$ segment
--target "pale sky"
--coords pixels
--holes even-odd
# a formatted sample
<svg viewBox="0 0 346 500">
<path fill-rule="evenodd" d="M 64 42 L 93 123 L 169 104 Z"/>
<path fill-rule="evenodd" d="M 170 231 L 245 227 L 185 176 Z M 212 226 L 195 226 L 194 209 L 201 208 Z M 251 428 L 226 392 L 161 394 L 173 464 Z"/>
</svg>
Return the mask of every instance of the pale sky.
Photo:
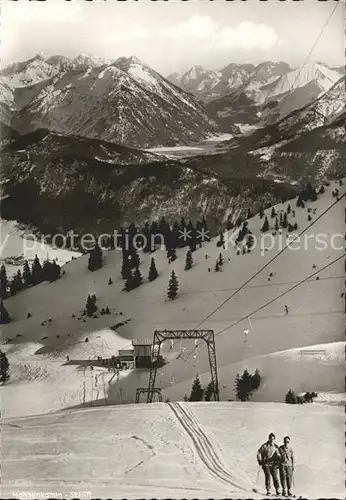
<svg viewBox="0 0 346 500">
<path fill-rule="evenodd" d="M 259 63 L 263 61 L 285 61 L 297 68 L 302 64 L 335 6 L 336 1 L 303 0 L 299 1 L 221 0 L 171 0 L 167 1 L 133 0 L 122 1 L 110 0 L 48 0 L 44 2 L 23 0 L 1 0 L 0 48 L 1 66 L 32 57 L 39 52 L 73 57 L 81 53 L 113 59 L 123 56 L 135 55 L 145 63 L 165 75 L 175 71 L 185 71 L 195 64 L 214 69 L 219 69 L 232 62 L 243 63 Z M 332 66 L 344 65 L 345 58 L 345 37 L 344 2 L 340 1 L 334 14 L 322 35 L 311 57 L 312 61 L 322 61 Z"/>
</svg>

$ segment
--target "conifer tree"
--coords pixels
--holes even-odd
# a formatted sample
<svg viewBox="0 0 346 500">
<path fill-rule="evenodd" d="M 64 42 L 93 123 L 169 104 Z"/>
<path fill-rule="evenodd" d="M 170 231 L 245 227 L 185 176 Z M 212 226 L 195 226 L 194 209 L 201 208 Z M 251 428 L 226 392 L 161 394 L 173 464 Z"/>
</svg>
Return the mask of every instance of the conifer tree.
<svg viewBox="0 0 346 500">
<path fill-rule="evenodd" d="M 238 242 L 242 242 L 245 237 L 249 232 L 248 225 L 247 221 L 244 221 L 242 228 L 240 229 L 235 242 L 238 243 Z"/>
<path fill-rule="evenodd" d="M 281 211 L 280 213 L 280 224 L 281 228 L 283 224 L 283 216 Z"/>
<path fill-rule="evenodd" d="M 239 399 L 238 394 L 240 394 L 240 390 L 241 382 L 240 374 L 238 373 L 237 373 L 235 378 L 234 385 L 234 390 L 236 394 L 236 398 Z"/>
<path fill-rule="evenodd" d="M 32 272 L 31 270 L 32 282 L 35 286 L 36 285 L 42 282 L 43 277 L 42 268 L 41 264 L 37 255 L 35 255 L 35 258 L 32 265 Z"/>
<path fill-rule="evenodd" d="M 23 281 L 22 277 L 21 272 L 22 271 L 18 270 L 15 279 L 16 285 L 16 289 L 18 293 L 23 287 Z"/>
<path fill-rule="evenodd" d="M 223 265 L 224 261 L 222 254 L 223 253 L 219 253 L 218 260 L 219 266 L 221 267 Z"/>
<path fill-rule="evenodd" d="M 161 238 L 158 237 L 160 234 L 159 226 L 157 222 L 158 221 L 153 221 L 150 227 L 150 251 L 153 252 L 155 251 L 156 247 L 155 245 L 157 244 L 161 244 Z"/>
<path fill-rule="evenodd" d="M 285 397 L 285 403 L 290 404 L 296 404 L 297 402 L 297 397 L 295 393 L 290 388 Z"/>
<path fill-rule="evenodd" d="M 224 247 L 224 236 L 222 232 L 221 232 L 219 236 L 219 240 L 217 242 L 217 247 Z"/>
<path fill-rule="evenodd" d="M 251 390 L 251 376 L 248 371 L 249 370 L 245 369 L 242 376 L 240 378 L 238 374 L 237 373 L 236 382 L 236 393 L 237 399 L 241 400 L 242 401 L 248 401 L 250 396 Z"/>
<path fill-rule="evenodd" d="M 264 209 L 263 205 L 261 205 L 259 211 L 259 215 L 261 219 L 264 217 Z"/>
<path fill-rule="evenodd" d="M 212 396 L 214 392 L 214 386 L 212 380 L 207 386 L 204 393 L 204 400 L 206 401 L 210 401 Z"/>
<path fill-rule="evenodd" d="M 259 371 L 260 370 L 256 369 L 254 375 L 252 375 L 252 386 L 253 390 L 257 390 L 259 388 L 261 380 L 261 376 Z"/>
<path fill-rule="evenodd" d="M 220 271 L 220 267 L 219 260 L 217 259 L 214 269 L 215 272 L 219 272 Z"/>
<path fill-rule="evenodd" d="M 1 299 L 5 299 L 8 295 L 7 289 L 8 283 L 7 275 L 5 266 L 3 265 L 1 265 L 0 272 L 0 297 Z"/>
<path fill-rule="evenodd" d="M 140 260 L 138 252 L 134 247 L 130 252 L 130 256 L 129 265 L 130 269 L 137 268 L 140 264 Z"/>
<path fill-rule="evenodd" d="M 88 269 L 91 271 L 95 271 L 101 268 L 102 266 L 102 251 L 98 244 L 99 243 L 96 243 L 94 248 L 90 251 L 88 265 Z"/>
<path fill-rule="evenodd" d="M 312 186 L 310 182 L 308 182 L 305 190 L 306 196 L 306 200 L 316 201 L 317 199 L 317 194 L 315 188 L 313 187 Z"/>
<path fill-rule="evenodd" d="M 168 286 L 167 297 L 172 300 L 173 300 L 177 297 L 179 285 L 178 282 L 178 280 L 174 271 L 175 270 L 172 270 Z"/>
<path fill-rule="evenodd" d="M 271 218 L 275 218 L 276 216 L 276 212 L 274 207 L 272 207 L 271 214 Z"/>
<path fill-rule="evenodd" d="M 155 280 L 158 276 L 158 273 L 156 267 L 155 259 L 153 258 L 152 257 L 150 264 L 148 279 L 150 282 Z"/>
<path fill-rule="evenodd" d="M 253 217 L 253 215 L 250 209 L 251 208 L 248 208 L 247 215 L 247 219 L 249 219 Z"/>
<path fill-rule="evenodd" d="M 303 209 L 305 205 L 303 199 L 302 193 L 300 193 L 297 199 L 296 206 L 298 207 L 302 207 Z"/>
<path fill-rule="evenodd" d="M 128 279 L 130 273 L 130 269 L 128 256 L 127 252 L 123 252 L 122 268 L 121 269 L 122 278 L 125 280 Z"/>
<path fill-rule="evenodd" d="M 132 270 L 129 270 L 128 273 L 125 283 L 125 288 L 123 288 L 127 291 L 131 291 L 134 287 L 134 278 L 132 272 Z"/>
<path fill-rule="evenodd" d="M 193 259 L 192 255 L 191 250 L 188 250 L 186 254 L 185 265 L 184 269 L 185 271 L 191 269 L 193 264 Z"/>
<path fill-rule="evenodd" d="M 290 214 L 291 212 L 291 206 L 289 203 L 287 209 L 287 214 Z"/>
<path fill-rule="evenodd" d="M 242 375 L 237 374 L 235 381 L 235 390 L 237 399 L 243 401 L 247 401 L 255 390 L 259 389 L 261 378 L 258 368 L 252 376 L 246 368 Z"/>
<path fill-rule="evenodd" d="M 8 359 L 6 355 L 3 351 L 0 350 L 0 382 L 4 383 L 5 381 L 9 379 L 9 363 Z"/>
<path fill-rule="evenodd" d="M 145 239 L 144 240 L 145 243 L 143 247 L 143 252 L 146 253 L 150 252 L 152 251 L 152 247 L 151 242 L 152 241 L 151 236 L 150 226 L 148 222 L 145 222 L 145 225 L 143 229 L 142 230 L 142 235 L 143 235 Z"/>
<path fill-rule="evenodd" d="M 135 288 L 139 286 L 143 283 L 143 278 L 140 270 L 138 266 L 135 269 L 133 277 L 133 288 Z"/>
<path fill-rule="evenodd" d="M 163 235 L 164 241 L 164 242 L 166 249 L 167 250 L 170 245 L 170 243 L 171 229 L 169 225 L 166 221 L 164 217 L 162 217 L 159 223 L 159 233 Z"/>
<path fill-rule="evenodd" d="M 202 401 L 204 393 L 204 391 L 201 385 L 198 374 L 196 377 L 193 383 L 191 392 L 190 396 L 188 400 L 191 402 L 192 401 Z"/>
<path fill-rule="evenodd" d="M 42 270 L 42 278 L 44 281 L 48 281 L 52 282 L 56 280 L 60 277 L 61 270 L 60 266 L 56 264 L 55 260 L 54 259 L 52 263 L 47 260 L 47 261 L 44 262 Z"/>
<path fill-rule="evenodd" d="M 92 317 L 97 310 L 96 301 L 96 296 L 94 295 L 92 296 L 88 295 L 85 308 L 87 313 L 88 317 Z"/>
<path fill-rule="evenodd" d="M 27 288 L 28 287 L 31 285 L 32 281 L 31 271 L 27 260 L 24 261 L 23 272 L 23 276 L 24 284 Z"/>
<path fill-rule="evenodd" d="M 169 247 L 172 249 L 176 249 L 176 248 L 180 247 L 181 240 L 180 235 L 180 229 L 179 225 L 177 221 L 175 221 L 172 228 L 170 235 L 170 243 Z"/>
<path fill-rule="evenodd" d="M 264 223 L 262 227 L 261 232 L 267 232 L 269 229 L 269 223 L 266 215 Z"/>
<path fill-rule="evenodd" d="M 49 281 L 54 281 L 59 278 L 60 278 L 61 274 L 61 268 L 56 262 L 54 258 L 52 263 L 51 270 L 51 280 Z"/>
<path fill-rule="evenodd" d="M 18 292 L 16 280 L 16 276 L 14 276 L 10 282 L 9 291 L 10 289 L 10 296 L 13 296 Z"/>
<path fill-rule="evenodd" d="M 287 215 L 286 211 L 283 216 L 283 220 L 282 225 L 283 228 L 287 228 L 288 224 Z"/>
<path fill-rule="evenodd" d="M 276 216 L 275 226 L 275 230 L 278 231 L 279 229 L 279 224 L 278 219 Z"/>
<path fill-rule="evenodd" d="M 194 252 L 196 249 L 197 243 L 197 239 L 196 230 L 193 225 L 191 221 L 190 221 L 187 226 L 188 236 L 188 242 L 187 242 L 191 252 Z"/>
<path fill-rule="evenodd" d="M 111 278 L 110 276 L 108 280 L 108 285 L 112 285 L 113 283 L 112 279 Z"/>
<path fill-rule="evenodd" d="M 2 300 L 1 299 L 0 306 L 0 324 L 6 324 L 12 321 L 7 310 Z"/>
<path fill-rule="evenodd" d="M 179 227 L 179 234 L 178 247 L 182 248 L 186 246 L 188 243 L 187 232 L 186 234 L 187 228 L 186 223 L 184 217 L 182 217 L 181 220 Z"/>
</svg>

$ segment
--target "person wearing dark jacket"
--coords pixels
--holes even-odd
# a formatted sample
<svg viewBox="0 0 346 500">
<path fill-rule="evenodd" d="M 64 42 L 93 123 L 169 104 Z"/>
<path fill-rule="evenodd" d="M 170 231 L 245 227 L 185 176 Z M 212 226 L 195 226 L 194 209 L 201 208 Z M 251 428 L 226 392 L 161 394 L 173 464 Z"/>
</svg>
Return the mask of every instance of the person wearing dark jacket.
<svg viewBox="0 0 346 500">
<path fill-rule="evenodd" d="M 268 437 L 268 441 L 261 446 L 258 450 L 257 454 L 257 458 L 258 464 L 262 467 L 265 477 L 265 483 L 266 491 L 267 495 L 270 495 L 271 483 L 271 479 L 272 477 L 277 496 L 279 493 L 279 488 L 278 471 L 281 459 L 278 446 L 275 443 L 275 436 L 272 432 Z"/>
<path fill-rule="evenodd" d="M 292 496 L 291 490 L 292 486 L 292 482 L 294 467 L 295 457 L 292 449 L 290 446 L 290 437 L 286 436 L 283 441 L 284 444 L 279 447 L 279 452 L 281 457 L 280 470 L 280 480 L 282 488 L 282 495 L 285 496 L 288 494 L 288 496 Z"/>
</svg>

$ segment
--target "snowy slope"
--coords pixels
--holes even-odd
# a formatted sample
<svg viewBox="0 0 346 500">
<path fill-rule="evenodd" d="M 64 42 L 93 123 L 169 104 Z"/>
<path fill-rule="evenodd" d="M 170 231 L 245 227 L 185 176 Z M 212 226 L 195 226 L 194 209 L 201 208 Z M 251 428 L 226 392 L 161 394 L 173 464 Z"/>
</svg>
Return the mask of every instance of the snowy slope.
<svg viewBox="0 0 346 500">
<path fill-rule="evenodd" d="M 54 491 L 56 497 L 70 495 L 71 491 L 80 492 L 77 496 L 81 498 L 84 491 L 85 498 L 252 498 L 263 498 L 263 473 L 259 477 L 255 453 L 270 431 L 276 432 L 278 445 L 284 435 L 289 434 L 296 454 L 295 493 L 306 498 L 344 498 L 344 479 L 341 464 L 344 458 L 343 413 L 341 408 L 324 408 L 312 405 L 302 407 L 290 407 L 280 404 L 232 403 L 197 403 L 173 405 L 155 403 L 150 405 L 122 406 L 63 412 L 49 415 L 18 419 L 2 419 L 2 447 L 3 451 L 1 497 L 12 498 L 17 490 L 29 494 L 39 490 L 43 494 Z"/>
<path fill-rule="evenodd" d="M 19 269 L 22 270 L 24 259 L 31 263 L 37 254 L 42 262 L 48 257 L 50 260 L 55 259 L 60 266 L 71 260 L 72 256 L 76 257 L 80 256 L 80 253 L 62 249 L 54 248 L 43 241 L 37 239 L 33 239 L 33 235 L 28 231 L 23 230 L 15 221 L 8 221 L 0 219 L 0 242 L 1 246 L 0 255 L 0 265 L 5 263 L 8 277 L 15 274 Z"/>
<path fill-rule="evenodd" d="M 290 71 L 271 84 L 267 86 L 264 90 L 266 94 L 266 99 L 285 93 L 304 86 L 313 81 L 320 88 L 320 92 L 324 92 L 330 89 L 333 84 L 340 78 L 340 74 L 336 71 L 332 70 L 327 66 L 321 63 L 310 62 L 306 64 L 301 68 Z"/>
<path fill-rule="evenodd" d="M 110 251 L 105 254 L 105 266 L 94 274 L 87 271 L 87 255 L 64 265 L 66 273 L 60 280 L 52 284 L 45 283 L 6 300 L 5 304 L 14 321 L 2 328 L 3 343 L 9 338 L 23 350 L 27 341 L 45 345 L 44 354 L 68 353 L 83 336 L 121 322 L 125 324 L 116 328 L 118 335 L 128 340 L 136 338 L 151 339 L 155 328 L 194 328 L 199 322 L 276 253 L 285 240 L 277 236 L 275 246 L 266 252 L 257 247 L 249 254 L 237 256 L 232 246 L 222 252 L 225 260 L 223 273 L 208 272 L 208 266 L 213 270 L 216 258 L 220 252 L 213 241 L 194 252 L 194 265 L 189 272 L 184 271 L 184 250 L 178 250 L 178 260 L 168 265 L 165 252 L 159 250 L 154 254 L 160 277 L 150 284 L 146 279 L 150 256 L 141 254 L 141 270 L 146 283 L 129 293 L 122 291 L 123 283 L 120 274 L 122 252 Z M 221 399 L 234 399 L 233 384 L 235 370 L 244 365 L 245 360 L 291 349 L 344 341 L 344 299 L 340 296 L 344 289 L 344 264 L 342 260 L 320 273 L 319 280 L 313 278 L 285 296 L 251 317 L 253 331 L 248 343 L 245 347 L 243 330 L 249 326 L 246 319 L 234 328 L 228 327 L 312 273 L 312 263 L 316 264 L 317 270 L 340 255 L 341 251 L 328 246 L 323 250 L 316 249 L 310 239 L 307 249 L 287 250 L 278 259 L 205 323 L 202 327 L 214 329 L 215 333 L 227 327 L 226 331 L 216 336 L 217 357 L 220 374 Z M 275 359 L 267 366 L 261 361 L 263 376 L 269 379 L 256 396 L 263 401 L 282 401 L 290 386 L 293 390 L 340 391 L 338 375 L 343 367 L 337 362 L 335 376 L 330 378 L 330 365 L 317 364 L 316 379 L 308 379 L 305 374 L 313 368 L 310 361 L 300 357 L 295 370 L 286 369 L 284 379 L 277 377 L 277 363 Z M 158 384 L 166 394 L 180 400 L 189 392 L 196 373 L 203 374 L 203 384 L 208 383 L 208 356 L 202 345 L 193 353 L 193 342 L 184 343 L 183 359 L 179 356 L 180 346 L 179 342 L 171 352 L 169 344 L 164 346 L 163 355 L 170 362 L 158 371 Z M 148 371 L 130 371 L 120 386 L 112 383 L 106 396 L 110 402 L 134 402 L 136 387 L 147 387 Z M 328 237 L 340 233 L 343 242 L 344 198 L 309 230 L 309 234 L 324 233 Z M 337 184 L 333 183 L 315 203 L 307 204 L 306 209 L 296 208 L 296 219 L 300 230 L 308 225 L 307 207 L 315 207 L 318 215 L 333 202 L 331 192 Z M 79 319 L 85 304 L 86 295 L 97 294 L 99 308 L 109 306 L 113 314 L 95 319 Z M 172 267 L 176 271 L 180 284 L 180 296 L 173 302 L 165 302 L 167 284 Z M 5 413 L 21 415 L 26 409 L 9 398 Z M 249 223 L 249 227 L 258 238 L 263 221 L 256 215 Z M 7 391 L 18 390 L 16 382 L 10 382 L 3 387 L 5 398 Z M 56 387 L 60 377 L 64 377 L 65 369 L 61 364 L 56 373 Z M 37 364 L 36 355 L 27 358 L 27 365 Z M 16 374 L 16 353 L 10 361 Z M 284 304 L 289 305 L 290 313 L 284 316 Z M 32 391 L 36 399 L 35 381 L 31 381 Z M 115 281 L 112 286 L 107 285 L 109 276 Z M 53 319 L 51 324 L 40 325 L 49 318 Z M 287 204 L 277 206 L 277 210 L 287 208 Z M 44 405 L 41 401 L 38 405 L 43 412 Z M 1 348 L 10 349 L 11 342 Z M 275 273 L 269 282 L 269 272 Z M 33 316 L 26 320 L 28 311 Z M 211 259 L 205 259 L 205 254 L 211 255 Z M 189 360 L 185 361 L 186 356 L 191 353 Z M 83 359 L 90 359 L 87 353 Z"/>
<path fill-rule="evenodd" d="M 49 61 L 49 57 L 42 54 L 37 54 L 35 57 L 26 61 L 15 63 L 5 68 L 1 72 L 1 76 L 3 80 L 14 88 L 28 87 L 36 84 L 42 81 L 50 79 L 59 73 L 64 65 L 69 60 L 60 56 L 53 61 Z"/>
</svg>

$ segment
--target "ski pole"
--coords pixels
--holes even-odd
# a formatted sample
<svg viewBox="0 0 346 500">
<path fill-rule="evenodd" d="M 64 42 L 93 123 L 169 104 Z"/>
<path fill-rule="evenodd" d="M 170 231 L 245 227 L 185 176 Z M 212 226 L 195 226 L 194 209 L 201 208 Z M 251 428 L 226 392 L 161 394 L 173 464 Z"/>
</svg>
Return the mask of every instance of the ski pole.
<svg viewBox="0 0 346 500">
<path fill-rule="evenodd" d="M 258 469 L 256 481 L 256 485 L 258 483 L 260 472 L 260 465 L 258 465 Z"/>
</svg>

